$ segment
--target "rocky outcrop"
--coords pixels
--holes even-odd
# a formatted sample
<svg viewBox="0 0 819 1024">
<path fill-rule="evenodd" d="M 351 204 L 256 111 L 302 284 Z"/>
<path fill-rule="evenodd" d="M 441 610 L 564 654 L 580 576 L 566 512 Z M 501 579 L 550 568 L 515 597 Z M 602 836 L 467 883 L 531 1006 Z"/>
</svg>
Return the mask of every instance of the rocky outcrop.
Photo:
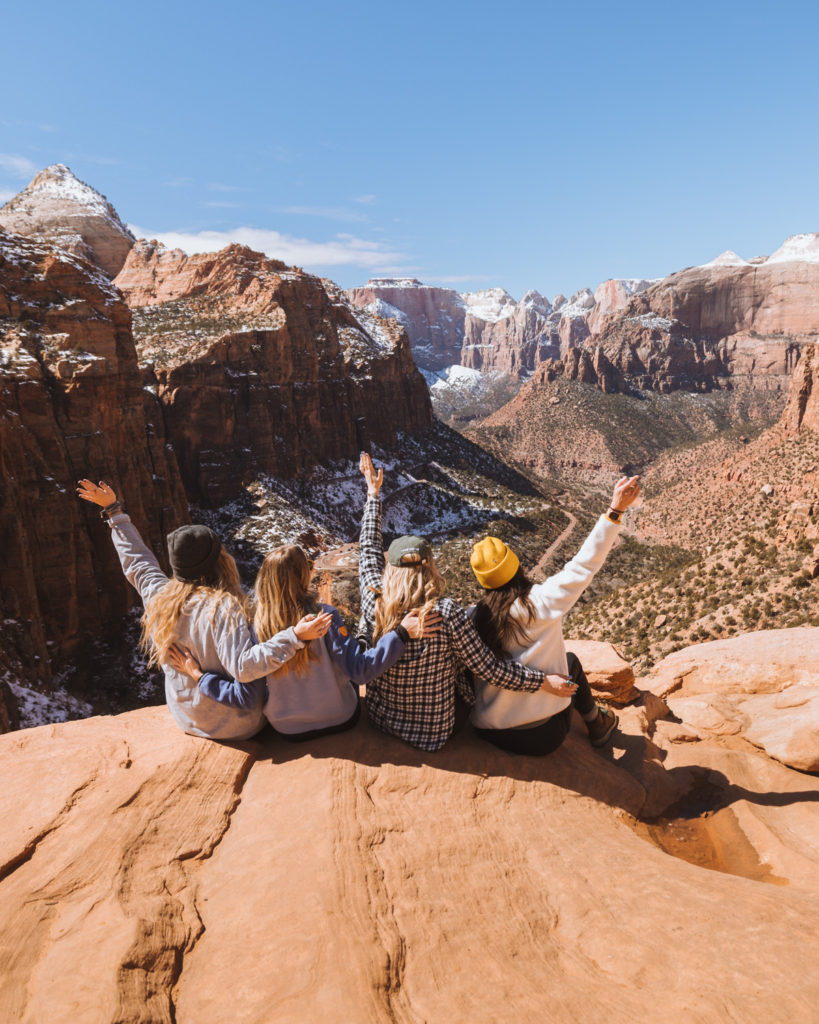
<svg viewBox="0 0 819 1024">
<path fill-rule="evenodd" d="M 642 279 L 609 279 L 598 286 L 594 293 L 594 305 L 588 315 L 588 326 L 591 334 L 596 334 L 605 316 L 623 309 L 634 295 L 639 294 L 656 284 L 658 280 Z"/>
<path fill-rule="evenodd" d="M 119 293 L 97 269 L 70 254 L 0 231 L 0 470 L 4 484 L 0 496 L 0 621 L 4 667 L 12 674 L 49 682 L 53 665 L 75 656 L 84 635 L 114 627 L 131 603 L 133 592 L 124 580 L 103 523 L 90 507 L 83 507 L 74 494 L 78 477 L 108 480 L 123 498 L 129 512 L 157 552 L 164 551 L 164 534 L 188 518 L 174 453 L 168 450 L 157 400 L 143 389 L 131 331 L 131 316 Z"/>
<path fill-rule="evenodd" d="M 97 265 L 110 278 L 119 272 L 134 241 L 134 237 L 105 197 L 75 177 L 66 165 L 55 164 L 40 172 L 25 189 L 0 208 L 0 228 L 64 249 Z"/>
<path fill-rule="evenodd" d="M 819 432 L 819 346 L 810 345 L 805 348 L 794 373 L 786 407 L 782 419 L 782 424 L 786 433 L 794 433 L 804 428 Z"/>
<path fill-rule="evenodd" d="M 787 240 L 771 257 L 748 262 L 729 252 L 709 263 L 677 272 L 632 297 L 620 311 L 602 316 L 597 310 L 592 319 L 594 336 L 587 345 L 600 348 L 618 376 L 620 391 L 633 387 L 666 392 L 679 389 L 697 390 L 725 386 L 740 381 L 760 387 L 786 387 L 804 344 L 819 336 L 819 235 L 801 235 Z"/>
<path fill-rule="evenodd" d="M 489 309 L 486 303 L 479 305 L 476 300 L 483 292 L 463 297 L 471 301 L 464 325 L 464 339 L 461 354 L 461 365 L 487 373 L 496 372 L 519 378 L 527 375 L 545 360 L 559 357 L 560 351 L 558 328 L 550 302 L 536 291 L 529 291 L 517 304 L 511 299 L 497 310 Z"/>
<path fill-rule="evenodd" d="M 464 334 L 465 305 L 459 294 L 451 289 L 426 286 L 416 279 L 396 278 L 373 278 L 366 286 L 349 290 L 347 295 L 354 306 L 367 309 L 379 316 L 394 317 L 406 328 L 416 363 L 424 369 L 434 371 L 459 363 Z"/>
<path fill-rule="evenodd" d="M 819 628 L 754 631 L 739 637 L 714 641 L 689 647 L 670 655 L 657 665 L 642 685 L 664 699 L 675 716 L 700 736 L 740 736 L 784 764 L 805 772 L 819 772 Z"/>
<path fill-rule="evenodd" d="M 422 433 L 433 424 L 426 383 L 415 367 L 406 333 L 398 323 L 352 307 L 336 286 L 235 244 L 216 254 L 186 255 L 149 242 L 135 245 L 116 281 L 135 311 L 135 333 L 148 384 L 157 393 L 188 493 L 208 505 L 218 505 L 238 495 L 244 485 L 264 474 L 290 477 L 328 459 L 353 458 L 367 443 L 394 444 L 399 432 Z"/>
<path fill-rule="evenodd" d="M 363 719 L 353 731 L 297 747 L 269 733 L 260 742 L 228 747 L 180 734 L 162 707 L 0 736 L 3 828 L 0 832 L 0 949 L 5 950 L 0 1019 L 164 1024 L 206 1020 L 323 1021 L 342 1015 L 354 1021 L 505 1021 L 550 1021 L 567 1024 L 604 1012 L 614 1024 L 812 1019 L 818 1001 L 816 909 L 819 849 L 809 778 L 771 761 L 759 750 L 733 751 L 720 740 L 686 738 L 659 698 L 623 710 L 612 753 L 592 750 L 578 722 L 559 751 L 544 759 L 507 756 L 465 730 L 432 756 L 373 731 Z M 633 825 L 649 805 L 664 810 L 681 798 L 709 808 L 708 816 Z"/>
</svg>

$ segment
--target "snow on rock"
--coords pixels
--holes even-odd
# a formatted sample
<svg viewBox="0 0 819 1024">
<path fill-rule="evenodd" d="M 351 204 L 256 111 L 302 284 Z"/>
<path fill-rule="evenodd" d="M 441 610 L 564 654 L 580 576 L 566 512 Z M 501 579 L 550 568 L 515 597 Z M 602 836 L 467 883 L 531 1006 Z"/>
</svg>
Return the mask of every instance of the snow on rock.
<svg viewBox="0 0 819 1024">
<path fill-rule="evenodd" d="M 516 310 L 517 304 L 513 297 L 503 288 L 492 288 L 470 293 L 460 293 L 465 304 L 467 313 L 479 319 L 493 323 L 512 316 Z"/>
<path fill-rule="evenodd" d="M 819 233 L 805 233 L 791 236 L 765 261 L 765 265 L 789 262 L 800 262 L 819 263 Z"/>
<path fill-rule="evenodd" d="M 380 298 L 376 298 L 363 308 L 369 313 L 382 318 L 394 319 L 404 326 L 406 326 L 408 319 L 407 315 L 401 310 Z"/>
<path fill-rule="evenodd" d="M 26 188 L 0 208 L 0 226 L 12 232 L 48 242 L 94 263 L 110 277 L 115 276 L 121 268 L 135 239 L 106 198 L 86 183 L 82 182 L 64 164 L 54 164 L 39 173 Z"/>
<path fill-rule="evenodd" d="M 732 250 L 726 250 L 712 260 L 702 265 L 704 267 L 718 267 L 745 266 L 749 265 L 748 261 L 744 259 Z"/>
</svg>

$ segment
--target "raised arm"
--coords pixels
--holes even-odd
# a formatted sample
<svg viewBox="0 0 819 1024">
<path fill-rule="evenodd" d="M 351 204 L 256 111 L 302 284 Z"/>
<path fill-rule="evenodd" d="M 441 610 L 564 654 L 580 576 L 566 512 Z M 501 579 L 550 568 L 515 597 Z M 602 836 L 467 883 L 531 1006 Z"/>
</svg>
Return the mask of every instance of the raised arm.
<svg viewBox="0 0 819 1024">
<path fill-rule="evenodd" d="M 620 533 L 622 513 L 639 497 L 640 489 L 637 477 L 628 478 L 624 477 L 615 485 L 610 508 L 597 522 L 576 556 L 565 565 L 563 569 L 543 582 L 532 587 L 529 597 L 537 604 L 546 604 L 551 613 L 564 616 L 576 602 L 601 567 Z"/>
<path fill-rule="evenodd" d="M 168 583 L 168 577 L 161 569 L 155 556 L 147 547 L 137 529 L 127 515 L 123 513 L 115 492 L 107 483 L 101 481 L 98 485 L 87 479 L 78 481 L 77 493 L 82 499 L 98 506 L 102 511 L 102 516 L 108 523 L 111 529 L 112 539 L 125 576 L 138 592 L 144 604 Z"/>
<path fill-rule="evenodd" d="M 367 483 L 367 497 L 363 514 L 360 535 L 359 564 L 359 579 L 362 614 L 367 623 L 368 633 L 373 628 L 376 598 L 381 589 L 384 566 L 380 491 L 383 481 L 383 469 L 375 470 L 370 456 L 363 452 L 360 459 L 360 469 Z"/>
</svg>

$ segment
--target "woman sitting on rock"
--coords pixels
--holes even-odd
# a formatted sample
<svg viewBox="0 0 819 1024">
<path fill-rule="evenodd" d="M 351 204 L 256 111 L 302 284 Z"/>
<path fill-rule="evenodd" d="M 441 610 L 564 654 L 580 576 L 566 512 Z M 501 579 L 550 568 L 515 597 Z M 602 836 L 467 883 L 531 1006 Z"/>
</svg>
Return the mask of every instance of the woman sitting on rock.
<svg viewBox="0 0 819 1024">
<path fill-rule="evenodd" d="M 260 680 L 264 715 L 274 728 L 291 740 L 304 740 L 353 728 L 361 712 L 358 691 L 351 683 L 367 683 L 389 668 L 401 657 L 410 635 L 421 636 L 420 621 L 416 613 L 408 613 L 370 649 L 364 649 L 348 631 L 339 612 L 333 606 L 319 603 L 310 586 L 312 566 L 305 552 L 295 544 L 276 548 L 266 557 L 257 577 L 255 591 L 256 603 L 253 627 L 257 636 L 264 640 L 312 615 L 329 615 L 332 622 L 322 641 L 311 643 L 269 674 L 266 681 Z M 177 647 L 170 650 L 169 662 L 176 669 L 189 675 L 208 698 L 232 707 L 247 699 L 248 687 L 215 671 L 203 672 L 198 661 L 189 650 Z M 440 628 L 432 616 L 425 621 L 425 635 L 430 636 Z"/>
<path fill-rule="evenodd" d="M 166 662 L 173 643 L 185 645 L 207 669 L 246 683 L 280 667 L 312 640 L 324 636 L 333 621 L 330 612 L 305 617 L 258 644 L 252 640 L 245 616 L 245 600 L 234 559 L 225 551 L 216 533 L 202 525 L 183 526 L 168 535 L 168 549 L 173 578 L 169 579 L 122 508 L 113 489 L 102 481 L 98 486 L 86 479 L 79 481 L 78 496 L 101 507 L 101 514 L 111 528 L 112 538 L 124 572 L 146 606 L 142 620 L 142 644 L 150 653 L 149 663 L 164 667 L 166 700 L 174 721 L 188 734 L 223 740 L 239 740 L 251 737 L 265 724 L 260 690 L 250 691 L 244 705 L 228 706 L 207 697 L 191 679 Z"/>
<path fill-rule="evenodd" d="M 565 680 L 493 656 L 480 639 L 465 610 L 444 595 L 444 585 L 433 558 L 431 546 L 422 537 L 402 536 L 390 545 L 385 566 L 382 536 L 380 491 L 383 481 L 383 469 L 375 471 L 370 456 L 362 453 L 360 465 L 368 490 L 360 534 L 359 577 L 364 628 L 368 639 L 382 637 L 399 622 L 409 609 L 417 608 L 422 622 L 432 612 L 441 614 L 441 631 L 432 637 L 409 641 L 402 659 L 367 687 L 366 703 L 369 720 L 382 731 L 396 735 L 417 748 L 433 751 L 442 747 L 454 730 L 456 689 L 470 706 L 475 697 L 467 677 L 467 670 L 503 689 L 535 691 L 542 687 L 559 696 L 572 692 Z"/>
<path fill-rule="evenodd" d="M 603 746 L 617 725 L 617 716 L 610 710 L 596 706 L 579 658 L 566 652 L 562 630 L 563 619 L 600 568 L 620 532 L 622 514 L 640 495 L 638 477 L 622 478 L 615 486 L 609 511 L 601 516 L 576 556 L 559 573 L 536 585 L 524 573 L 514 552 L 498 538 L 486 537 L 474 546 L 470 560 L 476 578 L 487 593 L 475 609 L 474 621 L 481 638 L 498 657 L 510 656 L 519 664 L 567 677 L 572 689 L 571 695 L 549 692 L 514 694 L 493 685 L 491 681 L 476 680 L 476 701 L 470 718 L 481 737 L 506 750 L 521 754 L 544 755 L 558 748 L 569 731 L 572 703 L 584 720 L 593 746 Z"/>
</svg>

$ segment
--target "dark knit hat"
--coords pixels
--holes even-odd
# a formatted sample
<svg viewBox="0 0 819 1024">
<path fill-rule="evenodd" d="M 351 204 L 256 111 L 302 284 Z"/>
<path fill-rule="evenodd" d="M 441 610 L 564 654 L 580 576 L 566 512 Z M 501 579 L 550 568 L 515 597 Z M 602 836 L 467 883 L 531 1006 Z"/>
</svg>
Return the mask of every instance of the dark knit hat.
<svg viewBox="0 0 819 1024">
<path fill-rule="evenodd" d="M 402 536 L 393 541 L 388 550 L 387 556 L 389 564 L 397 567 L 423 563 L 432 557 L 432 549 L 430 543 L 423 538 L 415 536 Z"/>
<path fill-rule="evenodd" d="M 195 582 L 210 574 L 216 565 L 222 546 L 220 539 L 211 529 L 203 525 L 185 525 L 167 535 L 167 541 L 170 564 L 175 578 L 185 582 Z"/>
</svg>

